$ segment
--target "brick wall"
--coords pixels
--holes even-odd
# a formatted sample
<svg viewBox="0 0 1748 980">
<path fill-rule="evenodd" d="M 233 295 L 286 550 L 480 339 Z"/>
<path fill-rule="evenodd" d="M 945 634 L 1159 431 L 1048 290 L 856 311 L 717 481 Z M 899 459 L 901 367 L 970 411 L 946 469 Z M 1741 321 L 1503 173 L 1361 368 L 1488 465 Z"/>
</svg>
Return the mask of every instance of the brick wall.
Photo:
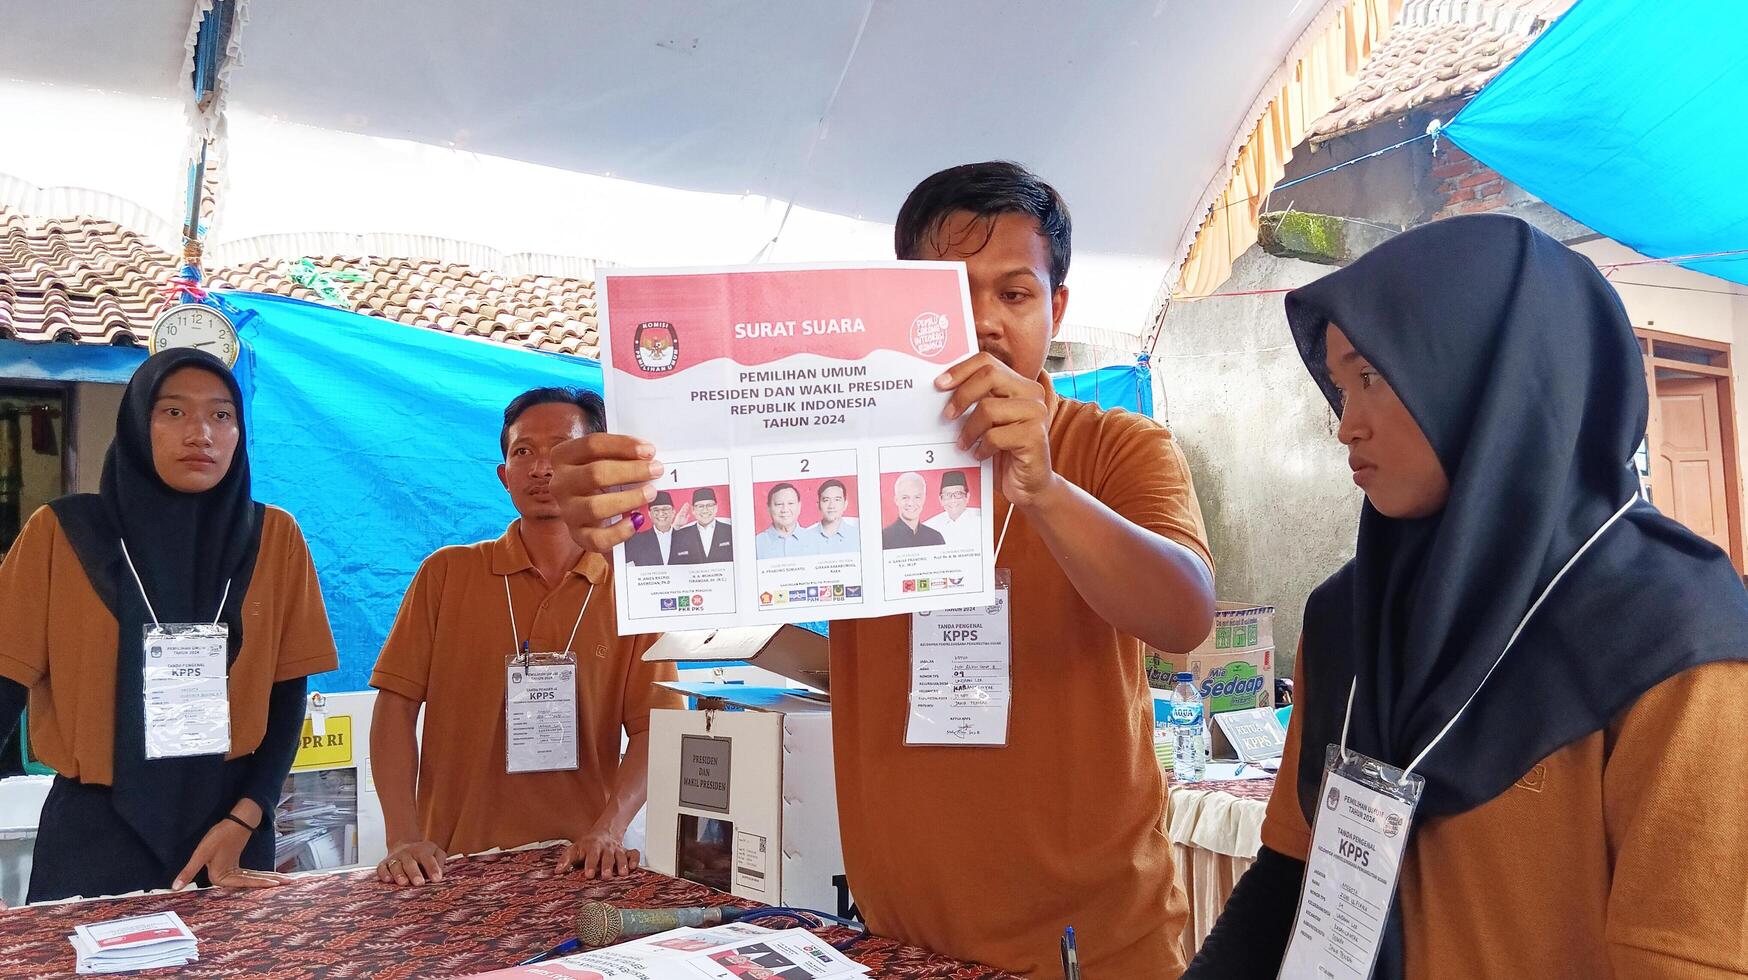
<svg viewBox="0 0 1748 980">
<path fill-rule="evenodd" d="M 1446 143 L 1440 146 L 1440 153 L 1432 171 L 1432 178 L 1436 182 L 1435 199 L 1439 207 L 1433 216 L 1434 220 L 1459 215 L 1497 210 L 1508 205 L 1508 189 L 1516 189 L 1498 173 L 1455 146 Z"/>
</svg>

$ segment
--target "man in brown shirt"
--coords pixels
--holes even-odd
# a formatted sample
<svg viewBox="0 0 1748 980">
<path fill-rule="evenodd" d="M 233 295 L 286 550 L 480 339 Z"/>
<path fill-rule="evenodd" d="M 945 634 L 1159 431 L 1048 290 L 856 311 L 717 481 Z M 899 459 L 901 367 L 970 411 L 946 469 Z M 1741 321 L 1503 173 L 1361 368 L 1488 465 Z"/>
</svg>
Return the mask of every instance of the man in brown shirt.
<svg viewBox="0 0 1748 980">
<path fill-rule="evenodd" d="M 1011 571 L 1012 705 L 1005 746 L 986 748 L 905 745 L 910 617 L 833 622 L 831 636 L 836 778 L 843 848 L 851 892 L 873 932 L 1033 977 L 1059 977 L 1058 941 L 1066 924 L 1075 926 L 1087 977 L 1174 979 L 1185 967 L 1180 941 L 1187 910 L 1165 831 L 1166 789 L 1152 749 L 1152 707 L 1140 642 L 1176 653 L 1194 649 L 1213 625 L 1212 575 L 1199 508 L 1181 454 L 1165 430 L 1147 418 L 1058 398 L 1043 370 L 1047 348 L 1066 312 L 1070 230 L 1067 209 L 1053 189 L 1016 165 L 987 162 L 943 171 L 920 184 L 899 214 L 898 256 L 966 262 L 980 352 L 944 373 L 936 385 L 952 393 L 947 412 L 964 420 L 960 445 L 996 462 L 997 567 Z M 560 449 L 554 481 L 574 534 L 590 551 L 608 551 L 631 531 L 611 518 L 640 506 L 661 469 L 653 446 L 601 435 Z"/>
<path fill-rule="evenodd" d="M 611 564 L 572 543 L 550 490 L 551 450 L 560 443 L 602 429 L 602 409 L 597 396 L 539 388 L 516 399 L 506 411 L 499 474 L 520 516 L 498 540 L 445 548 L 430 556 L 415 576 L 370 681 L 379 694 L 372 727 L 372 754 L 390 852 L 378 868 L 379 879 L 404 885 L 441 880 L 445 856 L 559 839 L 572 841 L 559 864 L 608 878 L 637 868 L 638 854 L 623 847 L 623 834 L 647 796 L 647 733 L 651 708 L 679 706 L 680 698 L 653 685 L 676 675 L 671 664 L 645 664 L 640 655 L 657 637 L 617 637 Z M 506 695 L 511 658 L 518 653 L 569 650 L 575 659 L 575 766 L 541 771 L 510 762 L 506 727 Z M 421 705 L 425 710 L 422 744 L 415 733 Z M 621 731 L 630 741 L 621 758 Z"/>
</svg>

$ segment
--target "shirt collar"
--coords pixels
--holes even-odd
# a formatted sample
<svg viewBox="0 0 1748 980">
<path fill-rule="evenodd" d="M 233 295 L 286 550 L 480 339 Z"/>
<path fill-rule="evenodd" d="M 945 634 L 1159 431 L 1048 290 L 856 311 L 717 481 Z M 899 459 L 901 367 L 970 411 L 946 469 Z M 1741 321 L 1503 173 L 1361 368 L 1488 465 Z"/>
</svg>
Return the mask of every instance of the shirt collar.
<svg viewBox="0 0 1748 980">
<path fill-rule="evenodd" d="M 504 535 L 490 544 L 490 570 L 493 575 L 509 575 L 533 570 L 533 565 L 519 531 L 521 523 L 519 519 L 510 524 Z M 585 552 L 570 572 L 586 578 L 592 585 L 599 585 L 604 579 L 609 567 L 604 556 L 591 552 Z"/>
</svg>

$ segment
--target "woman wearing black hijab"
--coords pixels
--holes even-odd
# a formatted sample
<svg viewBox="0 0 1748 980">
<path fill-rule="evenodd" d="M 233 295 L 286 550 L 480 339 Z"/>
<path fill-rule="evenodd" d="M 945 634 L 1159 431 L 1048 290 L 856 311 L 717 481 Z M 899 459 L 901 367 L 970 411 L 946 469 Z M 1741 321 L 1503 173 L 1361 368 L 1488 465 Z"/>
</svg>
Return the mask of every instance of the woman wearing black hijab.
<svg viewBox="0 0 1748 980">
<path fill-rule="evenodd" d="M 1354 559 L 1319 587 L 1307 603 L 1289 745 L 1262 832 L 1264 846 L 1186 976 L 1200 978 L 1276 977 L 1293 934 L 1315 824 L 1322 811 L 1326 748 L 1332 744 L 1425 777 L 1372 975 L 1383 978 L 1700 978 L 1748 976 L 1748 755 L 1741 736 L 1748 730 L 1748 597 L 1726 554 L 1640 500 L 1631 459 L 1645 432 L 1648 402 L 1640 351 L 1617 295 L 1589 261 L 1512 217 L 1472 215 L 1417 228 L 1287 297 L 1288 321 L 1307 366 L 1341 419 L 1339 434 L 1365 498 Z"/>
<path fill-rule="evenodd" d="M 42 812 L 29 889 L 32 902 L 206 883 L 243 887 L 275 885 L 273 812 L 299 740 L 307 675 L 335 668 L 335 652 L 316 578 L 301 532 L 288 514 L 253 501 L 241 393 L 223 362 L 199 350 L 175 349 L 151 357 L 139 368 L 125 392 L 98 494 L 63 497 L 32 516 L 0 570 L 0 728 L 9 732 L 29 698 L 32 747 L 58 774 Z M 160 669 L 166 651 L 210 679 L 194 696 Z M 185 649 L 158 637 L 180 631 L 209 637 Z"/>
</svg>

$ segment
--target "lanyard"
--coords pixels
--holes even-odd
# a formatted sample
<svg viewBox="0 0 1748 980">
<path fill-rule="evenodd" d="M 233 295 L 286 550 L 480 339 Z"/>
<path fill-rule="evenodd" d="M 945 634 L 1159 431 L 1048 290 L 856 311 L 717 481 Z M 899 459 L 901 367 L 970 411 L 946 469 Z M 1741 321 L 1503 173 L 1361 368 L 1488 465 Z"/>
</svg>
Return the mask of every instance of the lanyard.
<svg viewBox="0 0 1748 980">
<path fill-rule="evenodd" d="M 1451 730 L 1514 645 L 1532 617 L 1564 576 L 1605 532 L 1609 530 L 1638 500 L 1636 493 L 1598 528 L 1553 577 L 1524 615 L 1494 662 L 1465 702 L 1425 748 L 1419 752 L 1396 780 L 1398 786 L 1403 786 L 1415 769 Z M 1346 747 L 1357 683 L 1357 673 L 1350 685 L 1340 742 L 1340 758 L 1345 760 L 1350 756 Z"/>
<path fill-rule="evenodd" d="M 513 648 L 513 657 L 519 653 L 526 655 L 525 644 L 521 641 L 515 616 L 508 575 L 503 575 L 506 597 L 506 603 L 512 630 Z M 574 641 L 584 615 L 590 603 L 595 586 L 591 583 L 564 651 L 574 654 Z"/>
<path fill-rule="evenodd" d="M 142 581 L 128 551 L 125 539 L 119 539 L 124 558 L 146 605 L 154 626 L 162 626 L 148 596 Z M 223 611 L 232 583 L 232 579 L 227 579 L 219 605 L 213 620 L 213 625 L 217 625 L 222 617 Z"/>
<path fill-rule="evenodd" d="M 1014 514 L 1014 506 L 1010 501 L 1002 526 L 1001 531 L 997 538 L 994 561 L 999 562 L 999 557 L 1003 547 L 1012 518 Z"/>
</svg>

